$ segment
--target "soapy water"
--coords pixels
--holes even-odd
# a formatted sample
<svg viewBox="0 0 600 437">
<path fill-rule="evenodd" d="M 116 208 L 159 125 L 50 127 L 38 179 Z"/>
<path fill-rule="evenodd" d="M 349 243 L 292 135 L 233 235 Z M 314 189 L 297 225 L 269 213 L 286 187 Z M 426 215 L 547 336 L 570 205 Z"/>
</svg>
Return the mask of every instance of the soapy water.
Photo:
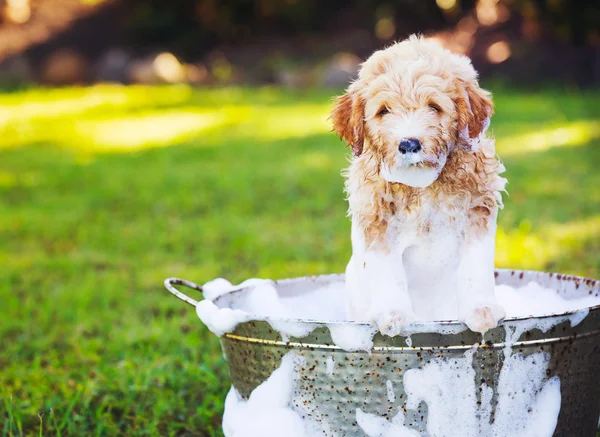
<svg viewBox="0 0 600 437">
<path fill-rule="evenodd" d="M 343 282 L 338 282 L 300 294 L 288 296 L 280 296 L 273 282 L 269 280 L 251 279 L 235 286 L 224 279 L 220 278 L 203 285 L 205 300 L 199 302 L 196 308 L 197 314 L 212 332 L 219 336 L 232 332 L 238 324 L 253 320 L 266 320 L 273 328 L 280 333 L 284 341 L 289 341 L 291 337 L 302 338 L 318 327 L 325 326 L 329 328 L 334 344 L 347 351 L 371 350 L 373 343 L 373 337 L 378 331 L 375 325 L 365 320 L 353 321 L 362 323 L 335 323 L 349 320 L 347 313 L 346 297 Z M 515 288 L 505 285 L 498 285 L 495 289 L 496 298 L 506 311 L 506 319 L 560 314 L 600 305 L 600 297 L 588 296 L 578 299 L 564 299 L 555 290 L 544 288 L 533 281 L 523 287 Z M 409 325 L 402 332 L 408 347 L 412 345 L 410 334 L 432 332 L 444 334 L 457 334 L 468 328 L 464 325 L 441 323 L 434 321 L 420 320 L 418 324 Z M 235 298 L 231 307 L 221 308 L 212 301 L 225 294 L 244 288 L 249 289 Z M 587 314 L 584 310 L 573 315 L 565 316 L 575 326 L 577 317 L 584 318 Z M 553 322 L 538 319 L 531 322 L 544 332 L 549 328 L 543 324 Z"/>
<path fill-rule="evenodd" d="M 573 300 L 565 300 L 555 291 L 533 283 L 517 289 L 504 285 L 496 286 L 496 297 L 506 310 L 508 318 L 550 315 L 582 310 L 556 318 L 537 318 L 517 323 L 505 322 L 506 335 L 503 364 L 498 377 L 495 409 L 491 409 L 494 390 L 484 382 L 476 381 L 473 359 L 478 344 L 459 358 L 433 358 L 421 367 L 407 370 L 403 375 L 404 405 L 409 412 L 424 404 L 427 408 L 427 426 L 424 434 L 405 425 L 406 410 L 399 409 L 391 419 L 374 415 L 357 407 L 355 420 L 366 437 L 551 437 L 556 427 L 561 404 L 560 381 L 558 377 L 548 378 L 546 373 L 550 357 L 546 352 L 537 352 L 527 356 L 514 352 L 512 347 L 526 330 L 537 329 L 546 332 L 557 324 L 568 320 L 573 327 L 587 316 L 586 308 L 600 304 L 600 298 L 592 296 Z M 252 289 L 233 300 L 231 308 L 219 308 L 209 298 L 198 303 L 197 314 L 216 335 L 234 331 L 236 325 L 250 320 L 265 320 L 287 340 L 291 337 L 303 337 L 319 326 L 328 326 L 335 345 L 347 351 L 371 350 L 377 328 L 370 324 L 326 323 L 346 320 L 343 283 L 335 283 L 301 295 L 280 297 L 272 281 L 254 280 L 235 286 L 221 279 L 204 285 L 204 294 L 214 299 L 233 290 L 252 285 Z M 225 437 L 307 437 L 336 436 L 316 410 L 303 411 L 308 393 L 299 391 L 296 384 L 304 359 L 290 351 L 283 359 L 280 367 L 245 400 L 233 386 L 226 399 L 223 426 Z M 456 333 L 465 328 L 442 324 L 432 321 L 424 321 L 418 325 L 420 332 Z M 388 401 L 392 404 L 396 398 L 394 381 L 384 380 Z M 331 355 L 324 362 L 327 376 L 332 377 L 336 364 Z M 297 319 L 315 321 L 298 323 Z"/>
</svg>

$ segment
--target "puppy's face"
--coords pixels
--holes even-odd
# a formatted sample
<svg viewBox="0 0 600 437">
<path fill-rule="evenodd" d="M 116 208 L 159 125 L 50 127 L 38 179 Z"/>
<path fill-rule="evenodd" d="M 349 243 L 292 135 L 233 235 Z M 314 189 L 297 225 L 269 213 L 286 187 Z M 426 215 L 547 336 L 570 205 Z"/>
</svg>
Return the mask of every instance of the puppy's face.
<svg viewBox="0 0 600 437">
<path fill-rule="evenodd" d="M 435 181 L 443 169 L 449 154 L 460 148 L 474 153 L 480 136 L 486 129 L 492 110 L 492 104 L 487 92 L 480 89 L 476 81 L 476 74 L 468 59 L 451 53 L 425 40 L 414 37 L 387 49 L 377 52 L 363 64 L 358 80 L 351 85 L 347 94 L 338 99 L 331 115 L 335 131 L 351 146 L 355 155 L 369 154 L 377 159 L 381 176 L 388 181 L 416 187 L 426 187 Z"/>
</svg>

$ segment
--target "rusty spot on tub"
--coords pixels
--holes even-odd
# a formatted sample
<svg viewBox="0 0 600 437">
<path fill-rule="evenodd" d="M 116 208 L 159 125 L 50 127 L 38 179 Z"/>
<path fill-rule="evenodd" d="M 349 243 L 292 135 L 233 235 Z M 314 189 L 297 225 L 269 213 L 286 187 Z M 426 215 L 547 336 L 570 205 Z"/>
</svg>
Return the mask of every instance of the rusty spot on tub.
<svg viewBox="0 0 600 437">
<path fill-rule="evenodd" d="M 519 275 L 519 279 L 523 279 L 524 275 L 524 274 L 522 271 Z"/>
<path fill-rule="evenodd" d="M 499 274 L 496 270 L 496 272 L 494 272 L 494 276 L 496 279 L 499 275 Z"/>
</svg>

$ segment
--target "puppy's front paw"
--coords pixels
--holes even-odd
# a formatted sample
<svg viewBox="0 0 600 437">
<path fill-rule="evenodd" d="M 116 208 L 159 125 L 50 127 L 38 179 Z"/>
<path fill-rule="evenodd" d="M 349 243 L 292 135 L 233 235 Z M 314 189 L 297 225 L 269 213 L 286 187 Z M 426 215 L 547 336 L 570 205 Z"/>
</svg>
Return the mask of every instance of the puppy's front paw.
<svg viewBox="0 0 600 437">
<path fill-rule="evenodd" d="M 504 308 L 496 304 L 484 305 L 476 306 L 465 312 L 461 318 L 461 320 L 468 326 L 470 330 L 483 334 L 487 331 L 496 327 L 499 321 L 505 317 L 505 313 Z"/>
<path fill-rule="evenodd" d="M 399 335 L 406 326 L 416 319 L 412 314 L 401 311 L 390 311 L 386 312 L 380 313 L 374 317 L 374 321 L 376 322 L 380 332 L 384 335 L 392 337 Z"/>
</svg>

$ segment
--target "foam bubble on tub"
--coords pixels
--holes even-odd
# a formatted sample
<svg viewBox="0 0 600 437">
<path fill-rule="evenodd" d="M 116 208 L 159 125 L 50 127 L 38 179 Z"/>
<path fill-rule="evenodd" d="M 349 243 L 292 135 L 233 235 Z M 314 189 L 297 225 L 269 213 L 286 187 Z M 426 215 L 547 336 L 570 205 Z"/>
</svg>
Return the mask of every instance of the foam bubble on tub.
<svg viewBox="0 0 600 437">
<path fill-rule="evenodd" d="M 252 314 L 260 314 L 260 320 L 266 320 L 282 337 L 283 341 L 289 341 L 291 337 L 303 338 L 312 332 L 317 326 L 316 324 L 295 322 L 287 319 L 295 319 L 296 314 L 291 314 L 291 310 L 284 306 L 273 283 L 271 282 L 261 282 L 253 288 L 243 297 L 237 305 L 245 311 Z"/>
<path fill-rule="evenodd" d="M 326 363 L 326 369 L 327 375 L 331 378 L 333 375 L 335 366 L 335 362 L 332 356 L 330 354 L 327 358 Z"/>
<path fill-rule="evenodd" d="M 386 383 L 386 388 L 388 401 L 393 404 L 395 402 L 396 398 L 396 397 L 392 380 L 387 380 Z"/>
<path fill-rule="evenodd" d="M 508 321 L 504 322 L 505 336 L 504 354 L 506 359 L 511 355 L 513 345 L 518 342 L 521 336 L 527 332 L 536 329 L 545 333 L 560 323 L 569 322 L 572 327 L 576 326 L 584 320 L 589 313 L 589 309 L 582 309 L 573 313 L 557 317 L 547 318 L 539 318 L 525 319 L 517 321 Z"/>
<path fill-rule="evenodd" d="M 294 318 L 322 321 L 345 321 L 349 319 L 346 302 L 345 286 L 343 282 L 335 282 L 304 293 L 281 297 L 282 304 L 287 308 L 289 313 L 293 313 Z"/>
<path fill-rule="evenodd" d="M 451 334 L 458 334 L 468 329 L 465 324 L 447 323 L 421 320 L 416 324 L 412 324 L 402 329 L 401 334 L 408 336 L 419 333 L 437 333 L 446 335 Z"/>
<path fill-rule="evenodd" d="M 476 374 L 472 366 L 474 348 L 465 353 L 464 357 L 450 360 L 441 358 L 432 360 L 421 368 L 408 370 L 405 374 L 403 381 L 407 399 L 406 408 L 416 410 L 421 402 L 426 402 L 428 410 L 427 431 L 431 437 L 448 437 L 452 436 L 469 437 L 479 437 L 478 408 L 475 383 Z"/>
<path fill-rule="evenodd" d="M 513 436 L 528 437 L 539 437 L 552 436 L 556 426 L 561 404 L 560 379 L 556 377 L 547 380 L 546 371 L 548 367 L 549 355 L 543 352 L 539 352 L 526 357 L 521 354 L 515 354 L 505 360 L 500 374 L 497 391 L 498 395 L 495 419 L 490 436 L 495 437 Z"/>
<path fill-rule="evenodd" d="M 543 287 L 539 284 L 533 281 L 520 288 L 514 288 L 507 285 L 497 285 L 495 289 L 496 296 L 500 305 L 504 307 L 508 317 L 511 318 L 558 314 L 594 306 L 600 304 L 600 298 L 593 296 L 588 296 L 576 299 L 565 299 L 555 290 Z"/>
<path fill-rule="evenodd" d="M 273 283 L 269 281 L 262 281 L 252 287 L 248 292 L 239 296 L 235 306 L 239 309 L 252 314 L 256 314 L 262 317 L 283 317 L 287 316 L 287 310 L 284 306 Z"/>
<path fill-rule="evenodd" d="M 272 328 L 280 334 L 284 342 L 289 342 L 291 339 L 291 337 L 302 338 L 307 336 L 319 326 L 318 324 L 308 323 L 303 323 L 292 321 L 281 320 L 273 319 L 266 319 Z"/>
<path fill-rule="evenodd" d="M 202 291 L 204 298 L 209 300 L 213 300 L 231 290 L 234 286 L 230 282 L 223 278 L 217 278 L 206 283 L 202 287 Z"/>
<path fill-rule="evenodd" d="M 243 288 L 257 287 L 263 284 L 272 284 L 272 281 L 268 279 L 256 278 L 251 278 L 244 281 L 237 285 L 232 284 L 224 278 L 217 278 L 206 283 L 202 287 L 202 292 L 205 299 L 214 300 L 223 295 Z"/>
<path fill-rule="evenodd" d="M 290 353 L 283 357 L 281 365 L 270 377 L 253 391 L 246 402 L 233 386 L 226 398 L 223 420 L 223 430 L 225 437 L 317 437 L 310 425 L 303 420 L 299 413 L 294 410 L 292 402 L 297 378 L 296 372 L 297 358 Z"/>
<path fill-rule="evenodd" d="M 403 381 L 407 399 L 406 408 L 416 410 L 421 402 L 426 402 L 428 414 L 427 432 L 430 437 L 477 437 L 481 436 L 500 437 L 551 437 L 555 430 L 561 403 L 560 382 L 557 376 L 547 380 L 546 373 L 550 356 L 541 351 L 526 357 L 521 354 L 510 355 L 505 361 L 500 371 L 497 392 L 497 403 L 494 423 L 490 423 L 492 390 L 484 383 L 477 387 L 473 365 L 474 348 L 466 352 L 463 357 L 451 359 L 433 359 L 420 369 L 411 369 L 406 372 Z M 476 396 L 478 390 L 481 394 L 480 402 Z"/>
<path fill-rule="evenodd" d="M 224 279 L 219 278 L 203 285 L 205 300 L 199 302 L 196 307 L 196 312 L 204 324 L 214 333 L 219 336 L 233 332 L 238 324 L 253 320 L 266 320 L 282 337 L 283 341 L 289 341 L 291 337 L 305 337 L 316 328 L 316 324 L 302 323 L 285 320 L 287 318 L 291 318 L 286 307 L 282 303 L 271 280 L 252 278 L 237 285 L 233 285 Z M 239 296 L 234 308 L 220 308 L 211 301 L 225 294 L 246 287 L 251 287 L 250 291 Z"/>
<path fill-rule="evenodd" d="M 240 310 L 228 308 L 219 308 L 210 300 L 201 300 L 196 306 L 196 313 L 201 320 L 208 328 L 212 332 L 218 336 L 221 336 L 227 333 L 233 332 L 238 324 L 253 320 L 255 317 L 251 314 Z"/>
<path fill-rule="evenodd" d="M 327 325 L 330 331 L 331 337 L 335 345 L 349 352 L 362 351 L 371 351 L 373 344 L 373 339 L 378 330 L 377 326 L 368 324 L 358 324 L 336 323 Z"/>
<path fill-rule="evenodd" d="M 364 412 L 359 408 L 356 411 L 356 421 L 367 437 L 418 437 L 421 435 L 417 431 L 404 426 L 404 415 L 400 412 L 390 421 L 382 417 Z"/>
</svg>

